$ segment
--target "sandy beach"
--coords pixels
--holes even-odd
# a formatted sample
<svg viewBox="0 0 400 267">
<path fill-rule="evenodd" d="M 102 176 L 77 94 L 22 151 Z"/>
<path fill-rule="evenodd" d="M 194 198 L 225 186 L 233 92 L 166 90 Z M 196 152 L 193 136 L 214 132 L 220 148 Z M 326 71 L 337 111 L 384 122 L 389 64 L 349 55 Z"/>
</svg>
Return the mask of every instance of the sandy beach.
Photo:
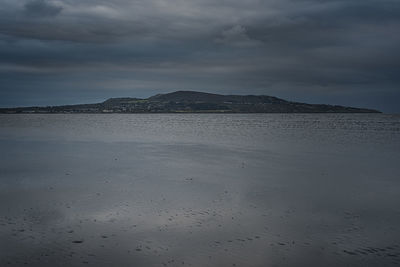
<svg viewBox="0 0 400 267">
<path fill-rule="evenodd" d="M 230 114 L 209 114 L 61 115 L 0 115 L 0 262 L 0 266 L 210 266 L 394 266 L 400 265 L 400 179 L 400 116 L 377 114 Z"/>
</svg>

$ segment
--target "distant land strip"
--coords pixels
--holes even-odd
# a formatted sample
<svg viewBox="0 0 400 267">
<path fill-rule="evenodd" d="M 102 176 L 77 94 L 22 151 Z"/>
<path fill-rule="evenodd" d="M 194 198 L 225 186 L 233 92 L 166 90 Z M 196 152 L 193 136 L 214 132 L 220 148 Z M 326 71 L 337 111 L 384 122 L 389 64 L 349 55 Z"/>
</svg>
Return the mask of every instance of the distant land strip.
<svg viewBox="0 0 400 267">
<path fill-rule="evenodd" d="M 111 98 L 101 103 L 56 106 L 34 107 L 0 108 L 0 113 L 12 114 L 15 113 L 381 113 L 378 110 L 322 104 L 311 104 L 287 101 L 276 97 L 263 95 L 223 95 L 191 91 L 177 91 L 172 93 L 162 94 L 158 94 L 145 99 L 133 98 Z"/>
</svg>

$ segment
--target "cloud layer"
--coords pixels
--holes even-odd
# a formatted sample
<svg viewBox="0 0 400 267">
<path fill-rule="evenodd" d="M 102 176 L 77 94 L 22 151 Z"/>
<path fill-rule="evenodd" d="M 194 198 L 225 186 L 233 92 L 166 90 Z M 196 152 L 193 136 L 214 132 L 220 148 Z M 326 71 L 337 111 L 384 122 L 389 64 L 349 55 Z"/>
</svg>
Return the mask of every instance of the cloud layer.
<svg viewBox="0 0 400 267">
<path fill-rule="evenodd" d="M 62 10 L 62 7 L 46 1 L 44 0 L 31 0 L 33 1 L 26 2 L 24 6 L 25 10 L 27 14 L 28 15 L 41 17 L 54 16 L 58 15 Z"/>
<path fill-rule="evenodd" d="M 388 0 L 345 1 L 297 0 L 266 1 L 252 0 L 241 1 L 181 0 L 112 0 L 108 1 L 70 0 L 35 0 L 23 1 L 3 0 L 0 10 L 0 105 L 50 104 L 99 100 L 111 96 L 148 96 L 155 93 L 181 89 L 226 93 L 270 94 L 300 101 L 334 103 L 362 106 L 400 112 L 396 107 L 400 97 L 400 57 L 397 52 L 400 42 L 400 5 L 398 1 Z"/>
</svg>

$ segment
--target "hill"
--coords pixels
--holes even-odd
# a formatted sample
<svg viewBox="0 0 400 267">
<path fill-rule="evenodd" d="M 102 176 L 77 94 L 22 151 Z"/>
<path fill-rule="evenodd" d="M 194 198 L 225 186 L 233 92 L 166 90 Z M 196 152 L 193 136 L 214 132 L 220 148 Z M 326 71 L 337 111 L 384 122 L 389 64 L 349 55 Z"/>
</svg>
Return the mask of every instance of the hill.
<svg viewBox="0 0 400 267">
<path fill-rule="evenodd" d="M 155 95 L 146 99 L 132 98 L 111 98 L 101 103 L 57 106 L 37 107 L 1 108 L 0 113 L 184 113 L 182 112 L 191 113 L 380 113 L 376 110 L 335 105 L 315 104 L 310 104 L 287 101 L 276 97 L 263 95 L 223 95 L 191 91 L 178 91 L 170 93 Z"/>
</svg>

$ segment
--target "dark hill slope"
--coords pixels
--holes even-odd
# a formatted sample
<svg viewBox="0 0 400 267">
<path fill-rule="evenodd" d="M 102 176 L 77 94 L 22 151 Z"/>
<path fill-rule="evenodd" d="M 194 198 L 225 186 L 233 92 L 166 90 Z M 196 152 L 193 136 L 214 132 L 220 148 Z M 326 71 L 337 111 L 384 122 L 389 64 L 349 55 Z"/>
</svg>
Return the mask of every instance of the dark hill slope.
<svg viewBox="0 0 400 267">
<path fill-rule="evenodd" d="M 165 94 L 159 94 L 149 98 L 148 99 L 152 101 L 168 101 L 179 102 L 194 103 L 198 102 L 209 103 L 230 103 L 241 104 L 274 103 L 282 103 L 287 101 L 275 97 L 260 95 L 262 96 L 248 95 L 223 95 L 190 91 L 176 91 L 176 92 Z"/>
<path fill-rule="evenodd" d="M 0 109 L 0 113 L 176 113 L 187 112 L 198 113 L 202 112 L 229 113 L 378 113 L 376 110 L 333 105 L 315 104 L 310 104 L 286 101 L 275 97 L 262 95 L 258 96 L 254 95 L 223 95 L 190 91 L 177 91 L 172 93 L 160 94 L 145 99 L 131 98 L 111 98 L 101 103 L 61 106 L 12 108 Z"/>
</svg>

